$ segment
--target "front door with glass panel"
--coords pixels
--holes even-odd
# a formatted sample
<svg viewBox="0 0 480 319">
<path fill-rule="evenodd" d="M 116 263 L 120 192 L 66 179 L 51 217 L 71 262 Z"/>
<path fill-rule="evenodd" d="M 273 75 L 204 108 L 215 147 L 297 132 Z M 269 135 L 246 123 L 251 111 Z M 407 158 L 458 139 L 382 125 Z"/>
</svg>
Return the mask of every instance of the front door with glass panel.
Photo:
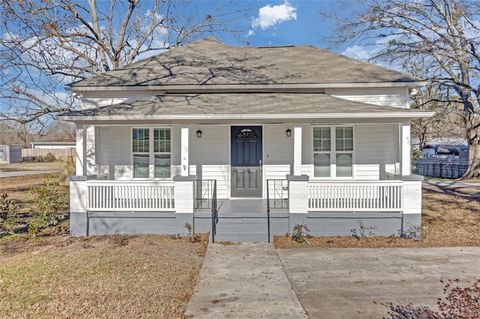
<svg viewBox="0 0 480 319">
<path fill-rule="evenodd" d="M 262 126 L 231 126 L 231 197 L 262 197 Z"/>
</svg>

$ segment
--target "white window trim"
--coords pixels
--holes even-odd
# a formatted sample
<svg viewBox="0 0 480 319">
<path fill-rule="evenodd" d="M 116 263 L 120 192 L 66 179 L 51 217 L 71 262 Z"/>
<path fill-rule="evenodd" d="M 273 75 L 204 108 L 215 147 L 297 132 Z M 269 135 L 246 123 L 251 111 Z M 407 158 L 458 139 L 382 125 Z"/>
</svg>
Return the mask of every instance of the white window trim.
<svg viewBox="0 0 480 319">
<path fill-rule="evenodd" d="M 130 150 L 131 168 L 131 180 L 145 181 L 152 180 L 159 180 L 157 181 L 166 180 L 172 180 L 173 172 L 173 164 L 172 166 L 173 158 L 173 128 L 169 126 L 160 126 L 162 127 L 154 126 L 135 126 L 130 128 L 129 146 Z M 134 153 L 142 154 L 137 152 L 133 152 L 133 129 L 148 129 L 149 131 L 149 178 L 140 178 L 134 177 Z M 170 129 L 170 177 L 160 178 L 155 178 L 155 154 L 169 154 L 165 152 L 154 152 L 154 129 Z"/>
<path fill-rule="evenodd" d="M 311 180 L 352 180 L 356 179 L 356 150 L 357 128 L 358 127 L 354 124 L 324 125 L 316 124 L 311 126 L 310 139 L 311 137 L 311 153 L 312 173 Z M 337 177 L 336 174 L 336 127 L 353 127 L 353 142 L 352 161 L 352 176 L 348 177 Z M 314 151 L 314 129 L 319 127 L 329 127 L 330 129 L 331 146 L 330 157 L 330 177 L 319 177 L 315 176 Z"/>
</svg>

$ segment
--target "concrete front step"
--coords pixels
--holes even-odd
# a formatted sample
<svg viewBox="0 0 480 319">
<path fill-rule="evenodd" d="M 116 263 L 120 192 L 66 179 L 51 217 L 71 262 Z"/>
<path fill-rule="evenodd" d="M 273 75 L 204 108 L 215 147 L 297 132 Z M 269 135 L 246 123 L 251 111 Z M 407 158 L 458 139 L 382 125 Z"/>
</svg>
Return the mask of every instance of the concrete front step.
<svg viewBox="0 0 480 319">
<path fill-rule="evenodd" d="M 228 217 L 219 217 L 219 220 L 217 224 L 217 232 L 215 238 L 218 241 L 245 242 L 267 242 L 268 240 L 267 217 Z"/>
</svg>

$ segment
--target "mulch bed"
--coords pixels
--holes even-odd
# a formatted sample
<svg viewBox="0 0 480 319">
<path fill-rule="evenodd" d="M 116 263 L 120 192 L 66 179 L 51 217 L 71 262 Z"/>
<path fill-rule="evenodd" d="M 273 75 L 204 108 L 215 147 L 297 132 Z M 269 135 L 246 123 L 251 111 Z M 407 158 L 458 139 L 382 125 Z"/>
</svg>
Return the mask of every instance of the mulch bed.
<svg viewBox="0 0 480 319">
<path fill-rule="evenodd" d="M 432 187 L 423 190 L 422 227 L 422 239 L 418 240 L 395 237 L 371 237 L 358 239 L 352 236 L 338 237 L 311 237 L 304 243 L 298 243 L 292 240 L 290 236 L 275 236 L 274 243 L 276 248 L 300 248 L 311 247 L 334 248 L 370 248 L 393 247 L 443 247 L 466 246 L 480 246 L 480 210 L 479 191 L 469 188 L 464 188 L 451 190 Z"/>
</svg>

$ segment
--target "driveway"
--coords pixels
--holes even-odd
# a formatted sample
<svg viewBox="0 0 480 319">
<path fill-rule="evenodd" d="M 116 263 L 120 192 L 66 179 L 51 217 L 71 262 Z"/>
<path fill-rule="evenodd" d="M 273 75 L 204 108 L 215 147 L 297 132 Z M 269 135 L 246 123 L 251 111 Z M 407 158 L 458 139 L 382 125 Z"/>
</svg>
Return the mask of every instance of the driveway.
<svg viewBox="0 0 480 319">
<path fill-rule="evenodd" d="M 380 318 L 387 316 L 388 308 L 381 303 L 391 302 L 397 305 L 411 303 L 415 305 L 435 306 L 436 299 L 442 296 L 442 285 L 440 279 L 458 279 L 471 282 L 475 278 L 480 278 L 480 247 L 473 248 L 411 248 L 367 249 L 279 249 L 278 254 L 291 284 L 299 299 L 310 318 L 348 319 L 353 318 Z"/>
<path fill-rule="evenodd" d="M 187 314 L 194 318 L 211 319 L 223 318 L 254 319 L 260 318 L 283 319 L 307 319 L 306 315 L 285 274 L 273 245 L 265 243 L 215 244 L 210 243 L 201 269 L 199 282 L 187 308 Z"/>
</svg>

